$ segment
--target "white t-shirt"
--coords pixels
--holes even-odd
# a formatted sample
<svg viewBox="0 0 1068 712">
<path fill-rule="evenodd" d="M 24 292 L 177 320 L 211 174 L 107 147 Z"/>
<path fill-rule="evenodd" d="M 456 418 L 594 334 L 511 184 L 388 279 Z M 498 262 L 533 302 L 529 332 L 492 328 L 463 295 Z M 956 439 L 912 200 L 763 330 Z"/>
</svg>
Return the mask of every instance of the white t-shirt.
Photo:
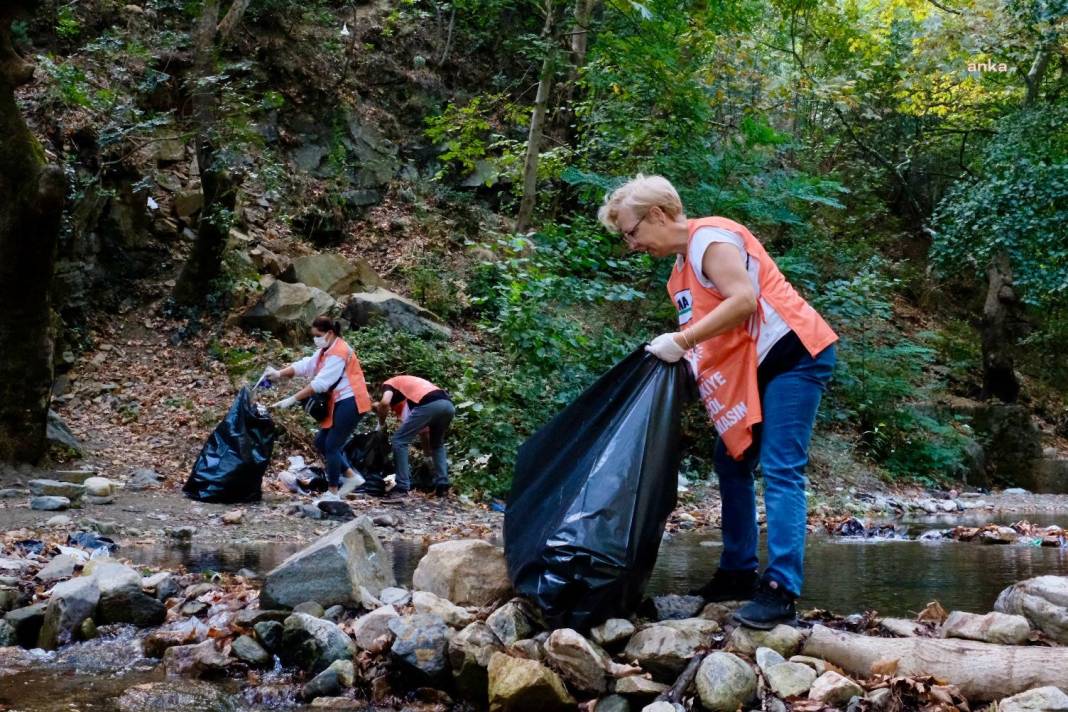
<svg viewBox="0 0 1068 712">
<path fill-rule="evenodd" d="M 318 348 L 313 354 L 292 364 L 295 374 L 305 378 L 313 378 L 310 384 L 315 393 L 323 393 L 332 386 L 345 371 L 345 359 L 339 356 L 331 355 L 326 357 L 317 375 L 314 370 L 319 357 Z M 353 397 L 353 392 L 347 378 L 341 378 L 334 390 L 338 401 Z"/>
<path fill-rule="evenodd" d="M 790 328 L 778 313 L 760 294 L 759 265 L 757 260 L 748 258 L 743 239 L 739 234 L 724 229 L 712 227 L 701 227 L 695 233 L 690 243 L 689 252 L 685 260 L 680 254 L 676 263 L 676 269 L 682 269 L 688 261 L 700 285 L 715 290 L 715 284 L 703 272 L 702 264 L 704 255 L 710 245 L 715 242 L 722 242 L 735 245 L 739 251 L 741 258 L 747 265 L 747 271 L 755 293 L 763 310 L 765 321 L 761 325 L 757 340 L 758 363 L 761 363 L 774 344 L 789 332 Z"/>
</svg>

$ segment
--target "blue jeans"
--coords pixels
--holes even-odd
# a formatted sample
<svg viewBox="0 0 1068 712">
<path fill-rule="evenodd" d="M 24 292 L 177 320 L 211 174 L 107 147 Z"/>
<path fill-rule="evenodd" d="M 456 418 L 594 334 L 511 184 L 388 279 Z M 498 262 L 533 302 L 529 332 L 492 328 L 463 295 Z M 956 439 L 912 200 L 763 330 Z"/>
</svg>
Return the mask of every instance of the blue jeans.
<svg viewBox="0 0 1068 712">
<path fill-rule="evenodd" d="M 396 486 L 405 491 L 411 488 L 410 472 L 408 449 L 424 428 L 429 428 L 429 442 L 434 472 L 434 485 L 449 485 L 444 439 L 455 413 L 455 408 L 451 400 L 442 399 L 414 407 L 392 437 L 392 448 L 396 473 Z"/>
<path fill-rule="evenodd" d="M 762 396 L 763 422 L 754 427 L 754 441 L 740 462 L 728 454 L 721 439 L 717 444 L 714 457 L 715 470 L 719 479 L 721 495 L 723 542 L 720 569 L 757 571 L 759 564 L 757 555 L 759 535 L 753 470 L 759 461 L 765 482 L 764 494 L 767 524 L 768 560 L 765 576 L 774 579 L 796 597 L 801 594 L 807 513 L 807 503 L 805 470 L 808 460 L 808 449 L 818 406 L 836 362 L 835 348 L 832 344 L 814 358 L 806 355 L 790 370 L 775 377 L 768 383 Z"/>
<path fill-rule="evenodd" d="M 334 404 L 332 427 L 319 430 L 314 440 L 314 446 L 323 456 L 326 466 L 328 485 L 335 487 L 339 485 L 341 477 L 351 466 L 344 452 L 345 446 L 358 424 L 361 416 L 358 414 L 354 396 L 339 401 Z"/>
</svg>

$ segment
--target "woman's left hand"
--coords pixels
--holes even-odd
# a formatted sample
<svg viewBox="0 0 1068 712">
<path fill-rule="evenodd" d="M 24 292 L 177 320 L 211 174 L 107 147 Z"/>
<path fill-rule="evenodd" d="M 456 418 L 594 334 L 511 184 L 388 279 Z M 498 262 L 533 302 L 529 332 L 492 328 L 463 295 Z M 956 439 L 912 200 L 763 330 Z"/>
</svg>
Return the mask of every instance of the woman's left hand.
<svg viewBox="0 0 1068 712">
<path fill-rule="evenodd" d="M 666 362 L 671 363 L 679 361 L 685 354 L 685 349 L 677 342 L 678 332 L 668 332 L 660 335 L 653 339 L 644 349 Z"/>
<path fill-rule="evenodd" d="M 292 406 L 297 403 L 297 398 L 294 396 L 290 396 L 272 404 L 270 408 L 287 408 Z"/>
</svg>

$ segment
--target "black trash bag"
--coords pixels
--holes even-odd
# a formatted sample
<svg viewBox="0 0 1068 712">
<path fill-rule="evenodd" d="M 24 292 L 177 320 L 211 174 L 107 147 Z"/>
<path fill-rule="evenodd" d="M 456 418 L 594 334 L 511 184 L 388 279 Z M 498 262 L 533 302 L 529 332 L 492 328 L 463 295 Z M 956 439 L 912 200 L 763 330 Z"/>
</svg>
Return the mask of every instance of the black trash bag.
<svg viewBox="0 0 1068 712">
<path fill-rule="evenodd" d="M 517 592 L 540 606 L 552 626 L 586 630 L 612 617 L 624 617 L 637 607 L 656 560 L 664 525 L 676 503 L 682 408 L 694 394 L 693 376 L 686 362 L 667 364 L 640 348 L 615 366 L 520 447 L 504 522 L 505 553 L 510 577 Z"/>
<path fill-rule="evenodd" d="M 325 469 L 318 466 L 309 466 L 302 474 L 311 476 L 303 477 L 298 477 L 297 482 L 301 489 L 308 492 L 321 493 L 325 492 L 328 488 L 328 481 Z"/>
<path fill-rule="evenodd" d="M 270 461 L 277 433 L 271 416 L 253 404 L 248 388 L 242 388 L 224 419 L 216 428 L 202 449 L 194 465 L 190 477 L 182 489 L 187 496 L 200 501 L 226 503 L 260 501 L 262 494 L 262 480 Z"/>
<path fill-rule="evenodd" d="M 361 473 L 365 479 L 365 483 L 358 488 L 357 492 L 374 496 L 383 496 L 386 492 L 385 477 L 394 472 L 389 436 L 387 432 L 382 428 L 368 432 L 355 434 L 346 445 L 345 453 L 350 465 Z"/>
</svg>

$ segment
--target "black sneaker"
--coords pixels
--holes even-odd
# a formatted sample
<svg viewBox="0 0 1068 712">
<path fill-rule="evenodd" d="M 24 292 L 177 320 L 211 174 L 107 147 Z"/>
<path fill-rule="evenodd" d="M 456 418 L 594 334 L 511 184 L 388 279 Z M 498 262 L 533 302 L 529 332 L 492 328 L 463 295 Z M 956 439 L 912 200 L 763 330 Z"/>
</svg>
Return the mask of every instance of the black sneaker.
<svg viewBox="0 0 1068 712">
<path fill-rule="evenodd" d="M 717 569 L 711 580 L 702 587 L 691 592 L 691 595 L 702 596 L 707 603 L 715 602 L 749 600 L 753 598 L 759 579 L 758 571 Z"/>
<path fill-rule="evenodd" d="M 406 499 L 409 493 L 409 488 L 394 487 L 385 494 L 385 499 Z"/>
<path fill-rule="evenodd" d="M 795 597 L 778 582 L 765 576 L 760 581 L 753 599 L 734 612 L 732 617 L 735 622 L 748 627 L 761 630 L 769 630 L 780 624 L 796 624 Z"/>
<path fill-rule="evenodd" d="M 447 497 L 451 489 L 451 485 L 447 484 L 440 484 L 435 486 L 434 491 L 436 497 Z"/>
</svg>

